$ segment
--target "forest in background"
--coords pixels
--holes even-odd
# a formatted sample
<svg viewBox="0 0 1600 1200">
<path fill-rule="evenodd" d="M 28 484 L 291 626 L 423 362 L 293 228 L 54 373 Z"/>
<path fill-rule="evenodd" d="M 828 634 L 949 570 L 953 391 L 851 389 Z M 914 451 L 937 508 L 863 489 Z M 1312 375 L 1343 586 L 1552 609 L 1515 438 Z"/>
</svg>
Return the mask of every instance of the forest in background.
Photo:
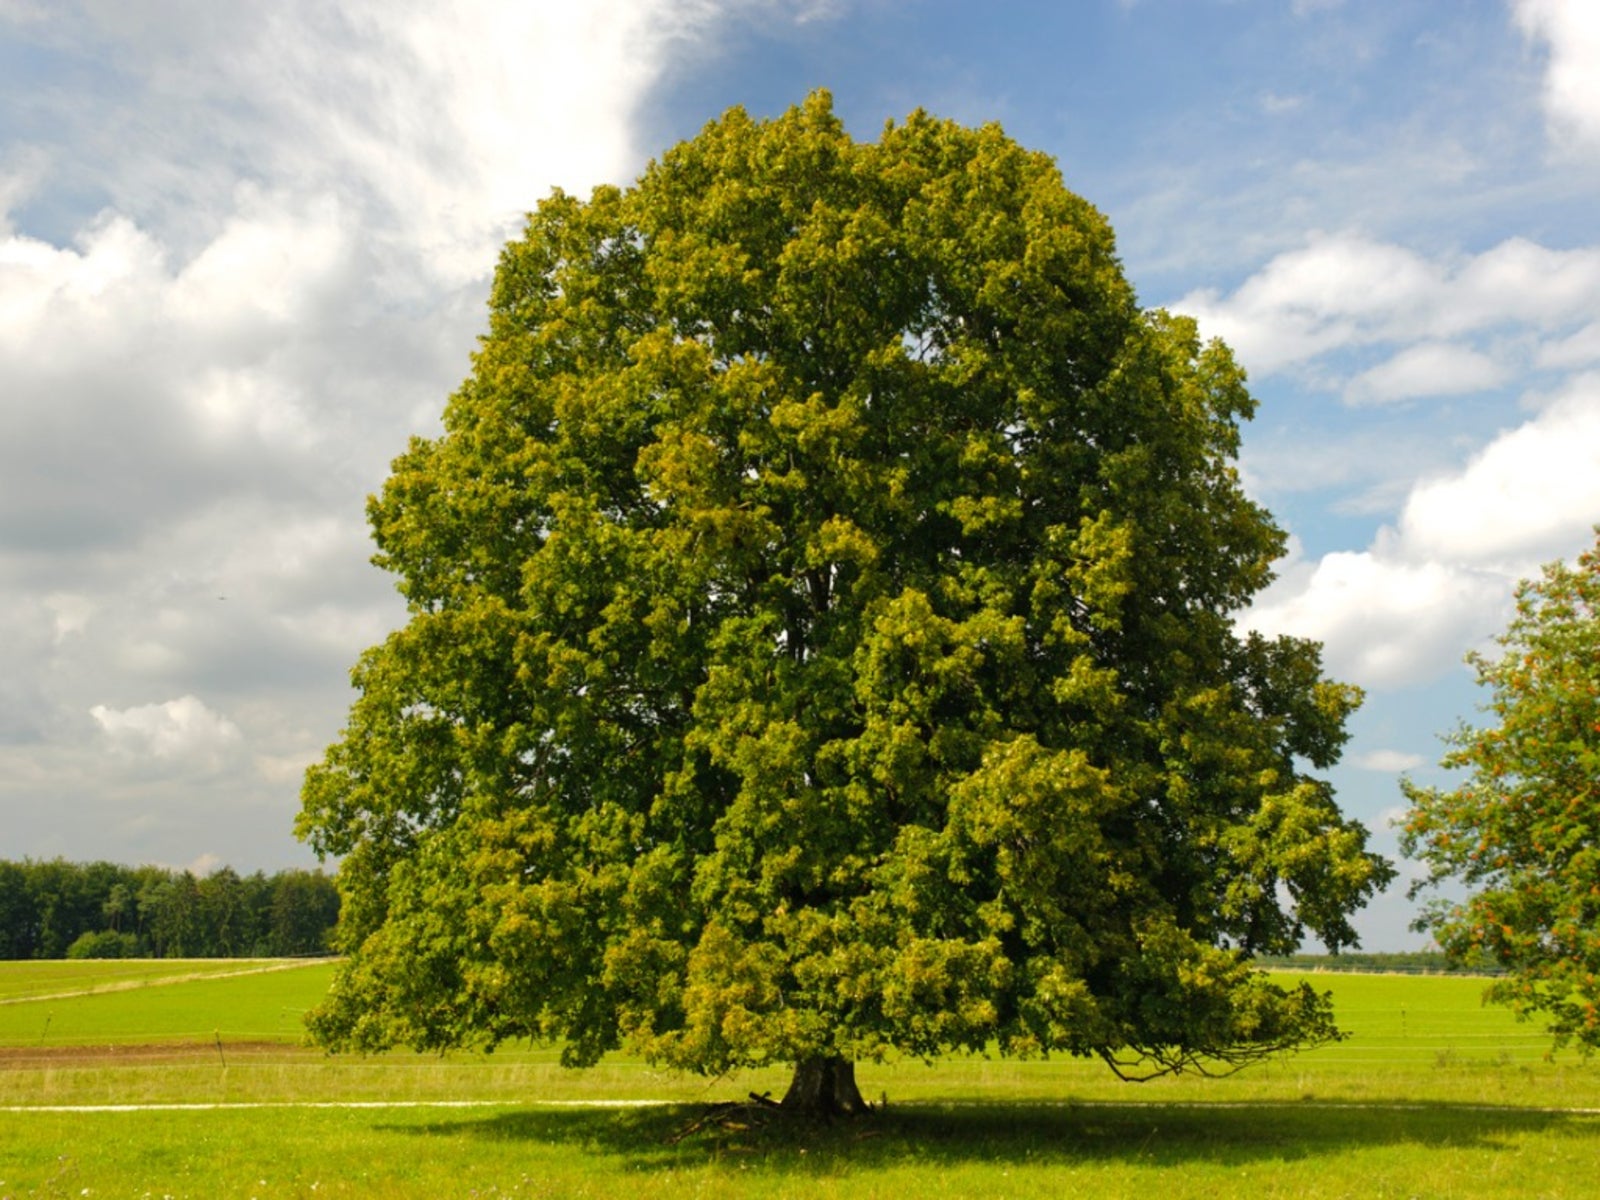
<svg viewBox="0 0 1600 1200">
<path fill-rule="evenodd" d="M 226 867 L 200 877 L 189 871 L 155 866 L 130 867 L 107 862 L 75 863 L 60 859 L 23 861 L 0 860 L 0 959 L 155 957 L 275 957 L 325 953 L 339 912 L 340 899 L 332 878 L 322 872 L 294 869 L 243 876 Z"/>
</svg>

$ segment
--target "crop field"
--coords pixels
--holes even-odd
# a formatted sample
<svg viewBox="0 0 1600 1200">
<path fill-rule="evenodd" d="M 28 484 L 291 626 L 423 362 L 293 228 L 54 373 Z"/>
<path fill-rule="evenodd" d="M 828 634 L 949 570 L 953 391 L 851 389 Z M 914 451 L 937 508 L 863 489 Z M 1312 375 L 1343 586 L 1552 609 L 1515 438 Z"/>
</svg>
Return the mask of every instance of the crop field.
<svg viewBox="0 0 1600 1200">
<path fill-rule="evenodd" d="M 1142 1196 L 1577 1197 L 1595 1195 L 1600 1148 L 1600 1064 L 1569 1053 L 1547 1058 L 1548 1038 L 1480 1000 L 1483 980 L 1447 976 L 1315 975 L 1313 982 L 1332 991 L 1347 1041 L 1223 1078 L 1121 1084 L 1098 1061 L 1015 1061 L 968 1056 L 860 1066 L 862 1090 L 880 1104 L 873 1117 L 830 1125 L 770 1120 L 756 1107 L 709 1122 L 706 1105 L 784 1087 L 781 1069 L 712 1080 L 666 1074 L 622 1057 L 580 1074 L 561 1069 L 550 1047 L 503 1047 L 493 1054 L 327 1056 L 301 1043 L 301 1016 L 328 985 L 329 963 L 28 963 L 0 963 L 0 1197 L 626 1196 L 631 1200 L 666 1197 Z"/>
</svg>

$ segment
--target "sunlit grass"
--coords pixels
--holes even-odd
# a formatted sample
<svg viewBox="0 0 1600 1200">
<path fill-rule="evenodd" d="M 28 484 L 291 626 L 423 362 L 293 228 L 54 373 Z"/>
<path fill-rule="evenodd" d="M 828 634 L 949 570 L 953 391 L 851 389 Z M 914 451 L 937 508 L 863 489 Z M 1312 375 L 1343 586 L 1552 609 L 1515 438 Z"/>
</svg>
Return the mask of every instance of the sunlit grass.
<svg viewBox="0 0 1600 1200">
<path fill-rule="evenodd" d="M 782 1069 L 708 1080 L 665 1073 L 620 1055 L 585 1073 L 562 1070 L 553 1047 L 506 1046 L 494 1054 L 327 1056 L 301 1044 L 299 1016 L 326 988 L 330 967 L 322 963 L 294 970 L 0 1006 L 0 1143 L 0 1195 L 303 1196 L 578 1196 L 677 1197 L 1134 1196 L 1589 1196 L 1600 1143 L 1600 1117 L 1565 1110 L 1600 1107 L 1600 1066 L 1570 1053 L 1547 1059 L 1548 1037 L 1481 999 L 1485 980 L 1455 977 L 1310 975 L 1314 985 L 1331 990 L 1349 1040 L 1214 1081 L 1189 1078 L 1123 1085 L 1099 1062 L 1067 1059 L 1016 1061 L 971 1056 L 860 1066 L 862 1090 L 888 1105 L 866 1121 L 826 1125 L 740 1121 L 672 1141 L 706 1103 L 784 1087 Z M 117 1112 L 47 1112 L 42 1105 L 261 1104 L 266 1108 Z M 670 1106 L 641 1109 L 559 1109 L 549 1103 L 610 1100 L 665 1100 Z M 397 1107 L 345 1109 L 310 1106 L 377 1101 Z M 488 1107 L 399 1107 L 467 1101 Z M 1 989 L 14 964 L 0 964 Z"/>
<path fill-rule="evenodd" d="M 221 1037 L 230 1040 L 299 1041 L 304 1037 L 303 1014 L 326 991 L 334 967 L 329 962 L 311 962 L 240 974 L 242 964 L 235 963 L 233 971 L 207 970 L 181 982 L 162 983 L 192 964 L 168 965 L 165 975 L 144 976 L 136 987 L 116 989 L 106 985 L 128 980 L 108 969 L 100 987 L 87 991 L 94 975 L 79 974 L 76 993 L 0 1004 L 0 1045 L 51 1046 L 85 1044 L 139 1043 Z M 0 980 L 5 980 L 14 967 L 32 964 L 0 964 Z"/>
<path fill-rule="evenodd" d="M 1440 1106 L 1403 1111 L 1285 1106 L 1165 1109 L 1008 1105 L 985 1108 L 895 1108 L 863 1122 L 831 1125 L 785 1123 L 674 1142 L 690 1110 L 309 1110 L 292 1115 L 227 1110 L 195 1113 L 36 1114 L 16 1123 L 1 1195 L 311 1196 L 725 1197 L 1049 1197 L 1354 1196 L 1507 1197 L 1591 1195 L 1600 1128 L 1595 1120 L 1514 1110 L 1482 1111 Z"/>
<path fill-rule="evenodd" d="M 319 963 L 267 974 L 195 980 L 169 986 L 0 1005 L 0 1042 L 10 1069 L 0 1073 L 0 1102 L 23 1103 L 33 1096 L 52 1103 L 181 1100 L 427 1099 L 646 1098 L 691 1102 L 744 1096 L 749 1090 L 781 1092 L 786 1079 L 780 1069 L 712 1081 L 658 1071 L 625 1056 L 613 1056 L 589 1072 L 560 1069 L 553 1046 L 506 1045 L 493 1054 L 328 1056 L 303 1046 L 302 1017 L 328 986 L 332 965 Z M 1333 991 L 1339 1020 L 1351 1036 L 1346 1041 L 1258 1066 L 1224 1080 L 1178 1079 L 1133 1086 L 1118 1082 L 1098 1060 L 1009 1060 L 958 1055 L 923 1063 L 862 1064 L 858 1075 L 868 1097 L 902 1100 L 962 1097 L 1010 1101 L 1155 1098 L 1222 1100 L 1381 1098 L 1546 1105 L 1555 1094 L 1571 1105 L 1600 1105 L 1600 1073 L 1570 1052 L 1546 1062 L 1549 1039 L 1536 1025 L 1518 1022 L 1505 1009 L 1480 1003 L 1485 981 L 1471 978 L 1325 974 L 1304 977 Z M 126 1048 L 78 1062 L 72 1052 L 106 1045 Z M 1 981 L 19 964 L 0 964 Z"/>
<path fill-rule="evenodd" d="M 278 959 L 127 959 L 123 960 L 24 960 L 0 961 L 0 1001 L 52 996 L 85 991 L 98 991 L 189 979 L 204 975 L 233 975 L 241 972 L 305 964 L 296 960 Z"/>
</svg>

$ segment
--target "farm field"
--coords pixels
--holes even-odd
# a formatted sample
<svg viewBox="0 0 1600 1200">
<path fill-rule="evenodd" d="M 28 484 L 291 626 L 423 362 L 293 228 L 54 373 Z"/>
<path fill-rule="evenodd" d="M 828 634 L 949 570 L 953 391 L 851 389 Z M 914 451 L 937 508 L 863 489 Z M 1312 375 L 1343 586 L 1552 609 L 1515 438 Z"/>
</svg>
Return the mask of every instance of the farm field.
<svg viewBox="0 0 1600 1200">
<path fill-rule="evenodd" d="M 327 985 L 331 964 L 244 964 L 0 964 L 0 1196 L 607 1196 L 996 1196 L 1123 1195 L 1580 1196 L 1593 1194 L 1593 1163 L 1600 1160 L 1600 1066 L 1568 1053 L 1547 1060 L 1548 1038 L 1480 1000 L 1483 980 L 1444 976 L 1315 975 L 1312 982 L 1331 991 L 1350 1040 L 1222 1079 L 1123 1084 L 1096 1061 L 1015 1062 L 966 1056 L 860 1067 L 863 1091 L 888 1103 L 874 1118 L 831 1126 L 761 1124 L 759 1112 L 676 1139 L 711 1103 L 784 1087 L 781 1069 L 712 1081 L 665 1074 L 620 1057 L 582 1074 L 560 1069 L 550 1048 L 505 1047 L 493 1054 L 327 1056 L 300 1044 L 300 1017 Z M 46 966 L 77 971 L 41 992 L 23 977 Z"/>
<path fill-rule="evenodd" d="M 0 962 L 0 1002 L 44 998 L 55 995 L 123 990 L 155 983 L 184 981 L 203 976 L 226 976 L 292 968 L 305 965 L 294 960 L 254 959 L 196 959 L 188 960 L 130 959 L 126 960 L 37 960 Z"/>
</svg>

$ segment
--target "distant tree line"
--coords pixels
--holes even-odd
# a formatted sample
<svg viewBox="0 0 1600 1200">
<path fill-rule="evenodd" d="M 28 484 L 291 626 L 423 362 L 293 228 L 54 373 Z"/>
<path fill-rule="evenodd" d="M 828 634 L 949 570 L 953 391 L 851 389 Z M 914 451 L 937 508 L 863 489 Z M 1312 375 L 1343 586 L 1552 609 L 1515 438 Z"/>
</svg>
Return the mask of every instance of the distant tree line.
<svg viewBox="0 0 1600 1200">
<path fill-rule="evenodd" d="M 204 876 L 155 866 L 128 867 L 107 862 L 23 861 L 0 860 L 0 959 L 289 956 L 325 952 L 339 912 L 339 897 L 332 879 L 318 871 L 292 870 L 243 876 L 226 867 Z"/>
<path fill-rule="evenodd" d="M 1419 974 L 1459 974 L 1490 975 L 1502 973 L 1498 965 L 1481 955 L 1454 960 L 1440 951 L 1418 951 L 1414 952 L 1341 952 L 1337 954 L 1302 954 L 1257 957 L 1255 961 L 1258 966 L 1306 971 L 1329 971 Z"/>
</svg>

